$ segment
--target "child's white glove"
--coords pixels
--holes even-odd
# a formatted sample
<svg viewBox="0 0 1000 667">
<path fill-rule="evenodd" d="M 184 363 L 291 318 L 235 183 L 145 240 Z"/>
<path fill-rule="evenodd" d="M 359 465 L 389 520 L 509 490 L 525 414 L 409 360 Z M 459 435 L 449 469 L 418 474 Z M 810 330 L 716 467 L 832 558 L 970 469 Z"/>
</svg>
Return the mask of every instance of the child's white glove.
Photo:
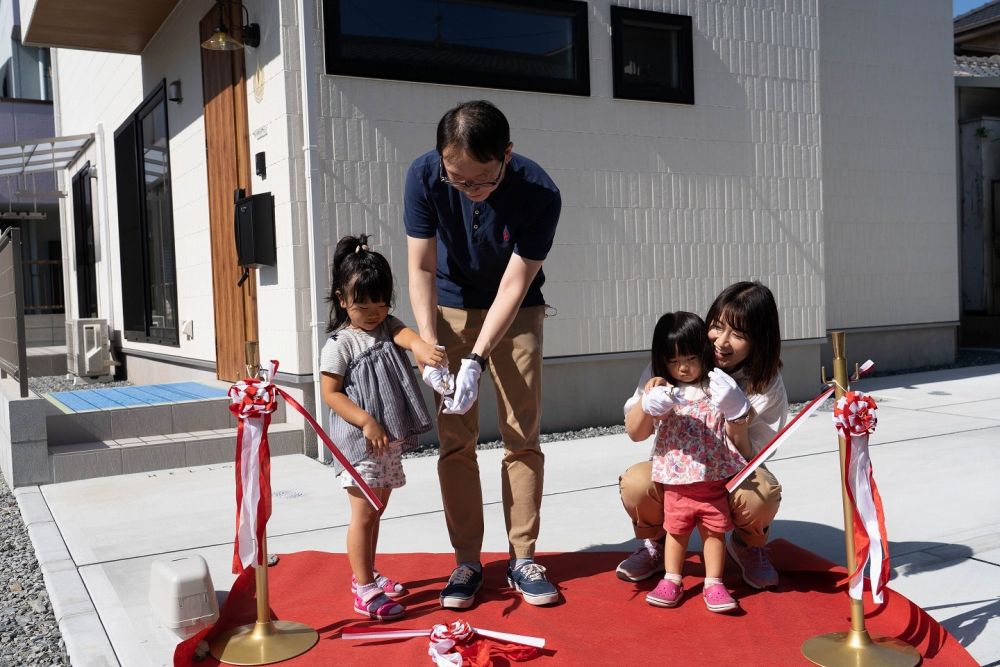
<svg viewBox="0 0 1000 667">
<path fill-rule="evenodd" d="M 462 359 L 460 369 L 455 378 L 455 388 L 453 396 L 447 396 L 443 398 L 444 405 L 443 414 L 465 414 L 477 400 L 478 396 L 480 375 L 482 371 L 479 362 L 473 359 Z"/>
<path fill-rule="evenodd" d="M 734 379 L 720 369 L 714 369 L 708 373 L 710 400 L 713 406 L 722 413 L 726 420 L 734 420 L 743 417 L 750 408 L 750 404 L 746 396 Z"/>
<path fill-rule="evenodd" d="M 654 387 L 648 391 L 644 392 L 642 396 L 642 408 L 645 413 L 654 417 L 662 417 L 672 410 L 675 406 L 687 404 L 686 400 L 682 398 L 676 388 L 662 385 Z"/>
<path fill-rule="evenodd" d="M 448 371 L 447 366 L 439 366 L 425 365 L 422 374 L 423 381 L 434 391 L 442 396 L 446 396 L 452 394 L 455 388 L 455 379 L 453 374 Z"/>
</svg>

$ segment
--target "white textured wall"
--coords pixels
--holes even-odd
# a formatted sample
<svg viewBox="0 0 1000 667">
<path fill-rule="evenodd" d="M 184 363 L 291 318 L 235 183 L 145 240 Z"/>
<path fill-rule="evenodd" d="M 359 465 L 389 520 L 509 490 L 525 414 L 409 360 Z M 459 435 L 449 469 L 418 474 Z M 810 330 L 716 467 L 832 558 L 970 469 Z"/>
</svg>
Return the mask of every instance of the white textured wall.
<svg viewBox="0 0 1000 667">
<path fill-rule="evenodd" d="M 952 69 L 952 19 L 949 5 L 938 0 L 897 0 L 891 1 L 839 0 L 820 4 L 820 62 L 823 156 L 823 202 L 826 245 L 827 322 L 830 328 L 956 321 L 959 316 L 955 174 L 954 87 Z"/>
<path fill-rule="evenodd" d="M 171 189 L 177 283 L 179 347 L 124 341 L 124 348 L 149 351 L 195 359 L 215 361 L 216 347 L 211 262 L 211 241 L 209 228 L 208 191 L 205 138 L 199 20 L 214 7 L 211 0 L 187 0 L 176 7 L 147 46 L 141 57 L 141 71 L 144 96 L 150 94 L 164 79 L 168 83 L 180 80 L 183 100 L 179 103 L 166 101 L 169 141 Z M 193 338 L 189 340 L 180 330 L 182 323 L 190 320 L 193 324 Z"/>
<path fill-rule="evenodd" d="M 556 356 L 647 349 L 655 320 L 665 310 L 687 309 L 703 314 L 717 291 L 733 281 L 757 276 L 776 290 L 785 338 L 812 338 L 824 334 L 823 236 L 821 208 L 818 65 L 819 32 L 816 0 L 763 2 L 651 1 L 619 3 L 644 9 L 692 15 L 694 24 L 695 106 L 612 99 L 608 0 L 594 0 L 590 14 L 591 96 L 583 97 L 339 77 L 321 75 L 321 131 L 325 196 L 321 208 L 328 245 L 346 232 L 373 233 L 398 274 L 400 315 L 412 321 L 406 298 L 405 234 L 402 225 L 402 183 L 409 161 L 433 146 L 436 123 L 445 110 L 459 101 L 486 97 L 496 103 L 511 120 L 514 148 L 545 166 L 562 190 L 564 208 L 554 247 L 545 264 L 547 301 L 559 310 L 547 323 L 546 356 Z"/>
<path fill-rule="evenodd" d="M 275 199 L 275 220 L 277 263 L 275 267 L 265 267 L 259 270 L 258 299 L 260 354 L 263 359 L 276 358 L 280 360 L 282 373 L 309 374 L 313 373 L 308 324 L 311 320 L 309 280 L 309 248 L 305 210 L 304 170 L 298 32 L 293 1 L 252 0 L 246 3 L 253 21 L 260 23 L 262 40 L 259 48 L 246 50 L 246 66 L 248 81 L 248 110 L 251 157 L 260 151 L 265 153 L 267 174 L 265 180 L 253 175 L 253 192 L 270 191 Z"/>
</svg>

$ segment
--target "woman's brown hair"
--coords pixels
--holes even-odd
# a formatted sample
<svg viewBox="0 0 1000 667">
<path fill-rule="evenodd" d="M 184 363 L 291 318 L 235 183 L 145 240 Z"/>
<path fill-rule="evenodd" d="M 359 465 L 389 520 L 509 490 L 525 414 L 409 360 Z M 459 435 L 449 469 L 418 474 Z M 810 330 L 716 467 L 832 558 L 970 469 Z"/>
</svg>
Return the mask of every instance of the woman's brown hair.
<svg viewBox="0 0 1000 667">
<path fill-rule="evenodd" d="M 748 394 L 759 394 L 764 392 L 781 368 L 781 342 L 779 318 L 775 300 L 769 288 L 757 281 L 742 281 L 729 286 L 718 295 L 710 307 L 706 317 L 707 326 L 711 329 L 715 323 L 724 323 L 746 335 L 750 343 L 750 353 L 738 368 L 744 371 L 747 379 L 744 389 Z"/>
</svg>

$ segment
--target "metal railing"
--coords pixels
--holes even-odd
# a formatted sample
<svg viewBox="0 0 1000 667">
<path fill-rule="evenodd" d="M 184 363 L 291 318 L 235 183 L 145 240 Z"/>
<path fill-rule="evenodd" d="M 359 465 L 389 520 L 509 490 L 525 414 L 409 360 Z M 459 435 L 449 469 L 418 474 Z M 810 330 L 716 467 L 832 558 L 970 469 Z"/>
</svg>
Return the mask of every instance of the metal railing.
<svg viewBox="0 0 1000 667">
<path fill-rule="evenodd" d="M 8 374 L 16 378 L 19 383 L 21 397 L 28 397 L 28 376 L 25 332 L 22 255 L 20 229 L 11 226 L 0 235 L 0 378 Z"/>
</svg>

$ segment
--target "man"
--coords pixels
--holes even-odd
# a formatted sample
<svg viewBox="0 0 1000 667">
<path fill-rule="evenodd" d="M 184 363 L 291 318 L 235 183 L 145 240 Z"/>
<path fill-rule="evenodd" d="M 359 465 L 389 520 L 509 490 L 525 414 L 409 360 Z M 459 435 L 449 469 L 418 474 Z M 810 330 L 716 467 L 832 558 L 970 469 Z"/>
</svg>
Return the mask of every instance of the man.
<svg viewBox="0 0 1000 667">
<path fill-rule="evenodd" d="M 456 369 L 453 394 L 437 399 L 443 403 L 438 419 L 440 446 L 438 470 L 446 521 L 457 564 L 439 598 L 443 608 L 470 608 L 482 583 L 483 506 L 476 450 L 479 431 L 478 398 L 480 374 L 488 369 L 496 387 L 499 427 L 505 447 L 501 469 L 503 505 L 511 557 L 507 581 L 532 605 L 554 604 L 560 595 L 534 557 L 542 495 L 544 457 L 539 445 L 541 394 L 542 330 L 545 303 L 540 290 L 545 278 L 540 268 L 552 244 L 562 204 L 559 190 L 538 164 L 512 152 L 508 120 L 487 100 L 462 103 L 447 112 L 438 124 L 436 149 L 418 157 L 410 167 L 405 186 L 404 219 L 408 240 L 409 294 L 419 332 L 426 341 L 445 346 L 450 369 Z"/>
</svg>

